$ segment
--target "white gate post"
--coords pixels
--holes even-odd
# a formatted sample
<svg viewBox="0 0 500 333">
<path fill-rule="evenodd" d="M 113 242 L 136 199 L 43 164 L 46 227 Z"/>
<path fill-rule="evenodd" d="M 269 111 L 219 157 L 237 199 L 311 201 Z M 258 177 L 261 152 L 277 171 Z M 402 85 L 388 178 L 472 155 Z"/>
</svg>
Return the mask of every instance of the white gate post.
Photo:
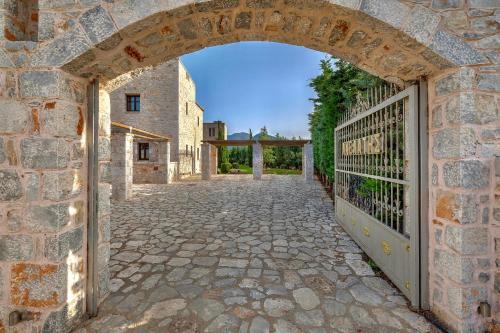
<svg viewBox="0 0 500 333">
<path fill-rule="evenodd" d="M 261 144 L 259 143 L 254 143 L 253 146 L 253 179 L 256 180 L 260 180 L 262 176 L 263 172 L 263 149 Z"/>
<path fill-rule="evenodd" d="M 211 161 L 211 145 L 207 143 L 202 143 L 201 148 L 201 160 L 202 176 L 202 180 L 210 180 L 211 176 L 211 168 L 212 170 Z"/>
<path fill-rule="evenodd" d="M 160 141 L 158 145 L 158 161 L 161 166 L 165 166 L 165 181 L 166 185 L 171 183 L 170 175 L 169 177 L 170 171 L 170 157 L 171 151 L 170 142 L 168 141 Z"/>
<path fill-rule="evenodd" d="M 314 177 L 314 162 L 313 149 L 313 145 L 309 143 L 308 144 L 304 144 L 303 149 L 303 172 L 304 180 L 308 181 L 312 181 Z"/>
<path fill-rule="evenodd" d="M 112 195 L 115 200 L 128 200 L 132 195 L 133 173 L 133 136 L 129 133 L 116 133 L 111 135 L 112 173 Z"/>
</svg>

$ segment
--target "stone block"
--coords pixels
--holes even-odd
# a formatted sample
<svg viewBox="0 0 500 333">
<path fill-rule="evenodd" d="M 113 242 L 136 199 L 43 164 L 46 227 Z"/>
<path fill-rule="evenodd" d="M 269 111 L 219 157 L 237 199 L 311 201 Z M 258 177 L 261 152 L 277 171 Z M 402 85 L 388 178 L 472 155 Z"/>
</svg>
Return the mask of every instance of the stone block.
<svg viewBox="0 0 500 333">
<path fill-rule="evenodd" d="M 29 260 L 33 259 L 33 240 L 31 236 L 25 235 L 0 235 L 0 260 L 7 261 L 20 261 Z"/>
<path fill-rule="evenodd" d="M 432 5 L 431 3 L 432 8 L 437 9 L 455 9 L 462 8 L 464 4 L 464 0 L 432 0 Z"/>
<path fill-rule="evenodd" d="M 110 201 L 111 193 L 111 186 L 108 184 L 102 184 L 102 183 L 98 185 L 99 196 L 98 205 L 99 219 L 100 219 L 105 216 L 109 216 L 111 213 L 111 205 Z"/>
<path fill-rule="evenodd" d="M 40 177 L 38 173 L 27 173 L 26 175 L 25 173 L 26 183 L 26 200 L 29 201 L 34 201 L 39 200 L 40 196 Z"/>
<path fill-rule="evenodd" d="M 252 12 L 241 12 L 236 15 L 235 22 L 235 28 L 238 29 L 249 29 L 251 28 L 252 16 Z"/>
<path fill-rule="evenodd" d="M 409 18 L 405 25 L 403 29 L 408 35 L 414 38 L 419 42 L 425 45 L 429 44 L 438 26 L 441 19 L 440 15 L 433 11 L 425 7 L 417 5 L 418 6 L 413 7 L 410 13 Z"/>
<path fill-rule="evenodd" d="M 19 83 L 20 95 L 23 97 L 31 97 L 42 98 L 59 97 L 60 90 L 59 89 L 59 85 L 60 73 L 53 71 L 29 71 L 23 72 L 19 75 Z"/>
<path fill-rule="evenodd" d="M 21 141 L 21 160 L 23 167 L 35 169 L 58 169 L 67 168 L 70 156 L 68 143 L 62 139 L 27 138 Z"/>
<path fill-rule="evenodd" d="M 99 137 L 98 148 L 98 157 L 99 161 L 110 161 L 111 159 L 111 142 L 109 138 L 105 137 Z"/>
<path fill-rule="evenodd" d="M 487 73 L 483 73 L 478 75 L 478 88 L 482 90 L 486 90 L 493 91 L 497 92 L 500 91 L 500 76 L 499 74 Z"/>
<path fill-rule="evenodd" d="M 27 128 L 29 120 L 30 109 L 27 105 L 21 102 L 10 99 L 2 100 L 2 120 L 0 123 L 0 134 L 17 134 L 24 133 Z"/>
<path fill-rule="evenodd" d="M 84 119 L 83 108 L 67 103 L 58 101 L 53 101 L 55 102 L 46 103 L 41 118 L 43 134 L 48 134 L 57 137 L 65 137 L 76 138 L 80 137 L 83 133 L 85 123 Z"/>
<path fill-rule="evenodd" d="M 15 66 L 5 50 L 1 47 L 0 48 L 0 68 L 10 68 Z M 1 18 L 0 21 L 1 23 Z"/>
<path fill-rule="evenodd" d="M 439 105 L 433 108 L 431 113 L 432 115 L 432 127 L 434 128 L 438 128 L 442 127 L 443 123 L 442 118 L 442 109 L 443 109 L 441 105 Z"/>
<path fill-rule="evenodd" d="M 47 172 L 43 174 L 44 186 L 42 192 L 43 199 L 55 201 L 66 200 L 77 196 L 81 193 L 83 186 L 83 177 L 80 170 L 67 170 L 69 171 L 57 172 Z"/>
<path fill-rule="evenodd" d="M 475 72 L 472 68 L 462 68 L 456 72 L 446 76 L 440 79 L 436 82 L 435 89 L 435 94 L 438 96 L 442 96 L 450 94 L 457 92 L 461 90 L 469 90 L 474 88 L 477 84 Z"/>
<path fill-rule="evenodd" d="M 473 281 L 474 273 L 474 263 L 473 259 L 458 256 L 448 251 L 436 249 L 434 255 L 434 266 L 439 273 L 447 277 L 456 282 L 461 283 L 470 283 Z"/>
<path fill-rule="evenodd" d="M 107 243 L 100 243 L 98 247 L 98 259 L 97 266 L 99 271 L 103 269 L 108 266 L 110 258 L 110 244 L 106 242 Z"/>
<path fill-rule="evenodd" d="M 12 201 L 17 200 L 21 198 L 23 194 L 23 190 L 20 178 L 16 170 L 12 170 L 2 169 L 0 172 L 0 201 Z"/>
<path fill-rule="evenodd" d="M 70 331 L 75 322 L 83 317 L 84 313 L 84 298 L 76 296 L 72 301 L 69 301 L 62 309 L 51 312 L 45 321 L 42 328 L 42 333 L 65 333 Z"/>
<path fill-rule="evenodd" d="M 108 295 L 110 291 L 110 282 L 111 276 L 108 265 L 106 266 L 98 272 L 98 285 L 99 299 L 102 299 Z"/>
<path fill-rule="evenodd" d="M 431 174 L 431 181 L 432 185 L 438 185 L 439 181 L 439 173 L 438 166 L 435 164 L 432 165 Z"/>
<path fill-rule="evenodd" d="M 40 9 L 58 9 L 71 8 L 72 6 L 76 5 L 76 0 L 38 0 L 38 5 Z"/>
<path fill-rule="evenodd" d="M 10 296 L 13 305 L 26 307 L 43 308 L 57 306 L 63 303 L 66 299 L 66 293 L 68 288 L 67 283 L 67 272 L 66 265 L 62 264 L 57 265 L 53 264 L 36 264 L 20 263 L 12 266 L 11 271 Z"/>
<path fill-rule="evenodd" d="M 103 41 L 108 37 L 112 36 L 117 30 L 111 18 L 105 9 L 101 6 L 96 6 L 81 15 L 79 21 L 92 43 L 96 44 Z"/>
<path fill-rule="evenodd" d="M 457 65 L 473 65 L 488 63 L 488 59 L 461 39 L 442 30 L 438 30 L 434 36 L 430 47 L 433 51 Z"/>
<path fill-rule="evenodd" d="M 393 0 L 382 1 L 374 0 L 364 0 L 361 4 L 361 11 L 382 21 L 387 23 L 392 26 L 398 28 L 402 26 L 406 17 L 410 11 L 409 7 L 399 1 Z"/>
<path fill-rule="evenodd" d="M 109 215 L 107 216 L 103 216 L 103 217 L 99 219 L 98 223 L 99 235 L 98 233 L 99 241 L 100 242 L 109 242 L 111 238 L 111 230 L 110 217 Z"/>
<path fill-rule="evenodd" d="M 55 22 L 56 16 L 54 13 L 50 12 L 43 11 L 39 11 L 38 20 L 39 18 L 38 25 L 38 39 L 39 41 L 43 41 L 48 40 L 54 38 L 55 34 Z"/>
<path fill-rule="evenodd" d="M 448 128 L 437 131 L 433 136 L 433 145 L 432 150 L 434 158 L 438 159 L 468 157 L 475 155 L 478 142 L 473 129 L 471 128 L 462 128 L 458 129 L 452 128 Z"/>
<path fill-rule="evenodd" d="M 23 225 L 24 216 L 22 211 L 19 209 L 15 209 L 7 212 L 7 228 L 9 232 L 19 232 L 21 229 Z"/>
<path fill-rule="evenodd" d="M 447 290 L 448 305 L 453 314 L 454 314 L 460 318 L 468 317 L 474 313 L 477 313 L 477 309 L 479 302 L 483 301 L 487 301 L 487 293 L 486 288 L 482 287 L 474 287 L 470 288 L 458 287 L 449 287 Z"/>
<path fill-rule="evenodd" d="M 107 183 L 110 184 L 112 180 L 111 164 L 110 162 L 106 162 L 104 163 L 100 163 L 99 166 L 99 182 L 103 183 Z"/>
<path fill-rule="evenodd" d="M 78 228 L 59 235 L 51 236 L 47 236 L 45 240 L 45 247 L 44 249 L 45 257 L 50 260 L 60 261 L 67 257 L 68 255 L 73 254 L 81 250 L 83 245 L 83 226 Z"/>
<path fill-rule="evenodd" d="M 443 178 L 447 187 L 460 187 L 466 189 L 481 189 L 489 186 L 490 170 L 488 165 L 478 160 L 461 160 L 457 161 L 446 162 L 443 167 Z"/>
<path fill-rule="evenodd" d="M 451 248 L 460 254 L 469 255 L 477 255 L 486 254 L 488 250 L 488 229 L 484 227 L 466 228 L 458 226 L 447 226 L 445 230 L 445 243 Z"/>
<path fill-rule="evenodd" d="M 5 149 L 4 142 L 3 138 L 0 138 L 0 164 L 4 163 L 6 159 Z"/>
<path fill-rule="evenodd" d="M 467 93 L 462 93 L 447 100 L 445 113 L 447 121 L 451 124 L 486 124 L 497 120 L 497 111 L 496 102 L 494 96 L 481 94 Z"/>
<path fill-rule="evenodd" d="M 70 223 L 71 218 L 70 213 L 70 206 L 66 203 L 58 204 L 46 206 L 35 206 L 30 208 L 27 215 L 27 219 L 26 223 L 28 228 L 32 231 L 37 232 L 58 232 L 63 228 Z"/>
<path fill-rule="evenodd" d="M 36 67 L 55 66 L 59 67 L 89 50 L 91 46 L 87 40 L 83 31 L 79 28 L 76 28 L 62 35 L 62 37 L 54 39 L 38 49 L 31 58 L 31 65 Z"/>
<path fill-rule="evenodd" d="M 190 18 L 182 20 L 178 23 L 179 33 L 186 39 L 190 40 L 191 39 L 196 39 L 197 37 L 197 32 L 196 34 L 197 29 L 195 24 L 193 20 Z"/>
<path fill-rule="evenodd" d="M 220 10 L 238 7 L 240 3 L 240 0 L 213 0 L 215 1 L 203 2 L 197 2 L 196 5 L 196 9 L 201 12 L 211 12 L 215 10 Z"/>
<path fill-rule="evenodd" d="M 436 216 L 442 218 L 446 219 L 452 222 L 463 224 L 470 224 L 476 222 L 479 210 L 479 205 L 474 194 L 458 194 L 446 191 L 438 190 L 436 202 Z"/>
<path fill-rule="evenodd" d="M 469 0 L 469 6 L 472 8 L 490 8 L 494 9 L 498 8 L 498 1 L 496 0 Z"/>
</svg>

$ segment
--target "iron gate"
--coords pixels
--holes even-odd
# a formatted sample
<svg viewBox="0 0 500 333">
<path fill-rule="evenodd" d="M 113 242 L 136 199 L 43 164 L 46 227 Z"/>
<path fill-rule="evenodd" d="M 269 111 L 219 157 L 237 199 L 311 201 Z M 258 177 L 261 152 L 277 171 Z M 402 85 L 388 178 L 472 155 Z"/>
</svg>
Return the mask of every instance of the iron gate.
<svg viewBox="0 0 500 333">
<path fill-rule="evenodd" d="M 412 86 L 402 91 L 398 91 L 395 86 L 385 86 L 372 90 L 364 96 L 358 96 L 356 105 L 348 111 L 335 131 L 335 210 L 338 221 L 360 246 L 376 263 L 393 282 L 409 299 L 414 306 L 419 306 L 419 273 L 419 216 L 418 87 Z"/>
</svg>

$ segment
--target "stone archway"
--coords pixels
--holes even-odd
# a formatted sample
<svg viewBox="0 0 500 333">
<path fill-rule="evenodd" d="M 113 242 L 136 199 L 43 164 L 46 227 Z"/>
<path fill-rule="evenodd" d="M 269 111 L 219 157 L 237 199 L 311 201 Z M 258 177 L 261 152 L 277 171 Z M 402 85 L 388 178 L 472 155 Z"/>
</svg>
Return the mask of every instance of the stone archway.
<svg viewBox="0 0 500 333">
<path fill-rule="evenodd" d="M 269 40 L 305 46 L 338 56 L 388 80 L 401 84 L 426 76 L 429 81 L 429 170 L 430 269 L 431 310 L 457 331 L 476 331 L 493 318 L 483 318 L 476 310 L 480 301 L 489 304 L 493 313 L 499 313 L 498 292 L 494 287 L 500 277 L 495 262 L 499 247 L 498 204 L 495 200 L 495 183 L 499 174 L 495 132 L 498 119 L 498 67 L 491 66 L 498 58 L 498 42 L 488 25 L 462 26 L 461 30 L 449 23 L 448 9 L 457 15 L 486 18 L 499 8 L 486 1 L 471 1 L 467 4 L 441 2 L 418 6 L 409 1 L 341 0 L 212 0 L 208 1 L 124 0 L 113 1 L 80 1 L 79 5 L 48 1 L 39 7 L 39 16 L 52 15 L 52 23 L 40 20 L 39 32 L 52 26 L 52 34 L 44 42 L 30 43 L 4 40 L 0 44 L 0 95 L 4 120 L 0 124 L 0 207 L 4 225 L 0 231 L 0 301 L 0 328 L 9 326 L 5 318 L 13 309 L 26 309 L 39 313 L 41 319 L 18 324 L 21 330 L 41 326 L 46 331 L 64 331 L 83 315 L 86 277 L 86 210 L 85 89 L 90 79 L 99 76 L 104 83 L 120 82 L 120 75 L 205 47 L 247 40 Z M 109 254 L 109 116 L 104 111 L 100 120 L 99 169 L 99 277 L 101 296 L 105 296 L 108 276 L 107 261 Z M 461 36 L 476 33 L 483 38 L 467 43 Z M 101 91 L 101 110 L 108 104 L 106 93 Z"/>
</svg>

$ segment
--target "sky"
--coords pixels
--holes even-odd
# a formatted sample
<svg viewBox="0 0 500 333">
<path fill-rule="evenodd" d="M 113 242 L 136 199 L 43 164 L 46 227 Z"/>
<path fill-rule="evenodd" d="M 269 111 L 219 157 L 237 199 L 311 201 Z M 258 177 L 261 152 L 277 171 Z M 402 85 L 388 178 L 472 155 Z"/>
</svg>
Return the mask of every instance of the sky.
<svg viewBox="0 0 500 333">
<path fill-rule="evenodd" d="M 307 115 L 313 110 L 313 104 L 309 99 L 316 95 L 308 85 L 311 79 L 320 73 L 319 62 L 328 55 L 307 48 L 271 42 L 241 42 L 208 48 L 180 57 L 183 63 L 196 83 L 197 101 L 205 109 L 204 122 L 220 120 L 226 123 L 229 133 L 246 132 L 251 128 L 254 134 L 258 133 L 263 126 L 267 127 L 269 134 L 279 134 L 288 137 L 297 137 L 310 138 Z"/>
</svg>

